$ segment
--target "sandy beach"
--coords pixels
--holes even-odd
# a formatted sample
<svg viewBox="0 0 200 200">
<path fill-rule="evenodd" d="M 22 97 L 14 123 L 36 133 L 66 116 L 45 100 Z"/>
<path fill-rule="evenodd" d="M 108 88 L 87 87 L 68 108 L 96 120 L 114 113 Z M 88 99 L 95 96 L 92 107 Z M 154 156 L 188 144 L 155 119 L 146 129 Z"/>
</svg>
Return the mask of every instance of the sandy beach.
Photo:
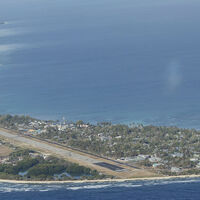
<svg viewBox="0 0 200 200">
<path fill-rule="evenodd" d="M 30 181 L 18 180 L 14 180 L 0 179 L 0 183 L 7 183 L 24 184 L 56 184 L 73 183 L 96 183 L 113 182 L 120 182 L 133 181 L 137 181 L 154 180 L 161 180 L 176 179 L 193 178 L 200 178 L 200 175 L 182 175 L 180 176 L 172 176 L 156 177 L 138 178 L 119 179 L 109 179 L 91 180 L 75 180 L 57 181 Z"/>
</svg>

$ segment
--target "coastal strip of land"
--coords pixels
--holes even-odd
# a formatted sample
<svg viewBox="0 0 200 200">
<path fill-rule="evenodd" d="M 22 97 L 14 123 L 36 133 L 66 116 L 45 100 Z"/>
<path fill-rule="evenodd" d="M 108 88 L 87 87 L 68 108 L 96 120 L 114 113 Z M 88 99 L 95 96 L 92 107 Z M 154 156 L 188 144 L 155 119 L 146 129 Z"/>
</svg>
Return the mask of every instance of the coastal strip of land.
<svg viewBox="0 0 200 200">
<path fill-rule="evenodd" d="M 122 182 L 139 181 L 148 181 L 165 180 L 170 180 L 181 179 L 196 178 L 200 178 L 200 175 L 180 175 L 178 176 L 174 176 L 150 177 L 132 178 L 120 179 L 109 179 L 91 180 L 75 180 L 57 181 L 30 181 L 18 180 L 14 180 L 0 179 L 0 183 L 5 183 L 22 184 L 57 184 L 74 183 L 80 184 L 83 183 L 106 183 L 111 182 L 109 183 L 120 182 L 118 183 Z"/>
<path fill-rule="evenodd" d="M 15 133 L 15 132 L 4 129 L 0 129 L 0 136 L 12 143 L 16 145 L 21 146 L 30 147 L 39 151 L 47 153 L 61 157 L 71 162 L 77 163 L 84 166 L 94 169 L 95 169 L 100 172 L 107 175 L 111 175 L 117 178 L 121 179 L 125 178 L 125 179 L 141 177 L 149 177 L 158 176 L 158 175 L 145 169 L 141 169 L 125 165 L 125 164 L 113 161 L 110 159 L 105 159 L 98 156 L 93 155 L 82 152 L 76 151 L 67 147 L 60 146 L 56 144 L 53 144 L 49 142 L 19 134 Z"/>
</svg>

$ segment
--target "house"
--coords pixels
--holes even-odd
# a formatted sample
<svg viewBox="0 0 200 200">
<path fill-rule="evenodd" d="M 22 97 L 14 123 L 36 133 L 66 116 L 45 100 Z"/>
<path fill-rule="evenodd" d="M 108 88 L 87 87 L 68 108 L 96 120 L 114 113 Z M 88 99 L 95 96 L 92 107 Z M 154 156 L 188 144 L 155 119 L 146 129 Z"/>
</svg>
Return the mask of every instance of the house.
<svg viewBox="0 0 200 200">
<path fill-rule="evenodd" d="M 151 156 L 149 159 L 150 162 L 156 163 L 161 161 L 162 159 L 156 156 Z"/>
<path fill-rule="evenodd" d="M 182 158 L 183 157 L 183 153 L 175 152 L 175 153 L 170 155 L 174 158 L 178 157 L 176 158 Z"/>
<path fill-rule="evenodd" d="M 28 133 L 32 134 L 36 131 L 34 129 L 30 129 L 29 128 Z"/>
<path fill-rule="evenodd" d="M 196 166 L 196 168 L 200 169 L 200 161 Z"/>
<path fill-rule="evenodd" d="M 42 154 L 43 158 L 46 159 L 51 155 L 49 154 Z"/>
<path fill-rule="evenodd" d="M 8 163 L 9 159 L 9 157 L 1 157 L 0 159 L 0 163 L 4 164 Z"/>
<path fill-rule="evenodd" d="M 29 153 L 29 154 L 32 158 L 36 158 L 37 157 L 41 155 L 38 153 Z"/>
<path fill-rule="evenodd" d="M 179 173 L 183 171 L 179 168 L 177 167 L 171 167 L 171 172 L 175 173 Z"/>
<path fill-rule="evenodd" d="M 190 161 L 193 162 L 197 162 L 198 160 L 198 158 L 190 158 Z"/>
<path fill-rule="evenodd" d="M 154 168 L 158 167 L 159 166 L 164 165 L 161 163 L 155 163 L 151 166 Z"/>
<path fill-rule="evenodd" d="M 90 126 L 87 124 L 82 124 L 81 123 L 80 128 L 88 128 Z"/>
<path fill-rule="evenodd" d="M 106 141 L 110 138 L 103 136 L 101 136 L 100 139 L 102 141 Z"/>
<path fill-rule="evenodd" d="M 125 160 L 128 161 L 138 162 L 143 161 L 150 157 L 151 156 L 147 155 L 140 154 L 140 155 L 133 157 L 126 157 Z"/>
</svg>

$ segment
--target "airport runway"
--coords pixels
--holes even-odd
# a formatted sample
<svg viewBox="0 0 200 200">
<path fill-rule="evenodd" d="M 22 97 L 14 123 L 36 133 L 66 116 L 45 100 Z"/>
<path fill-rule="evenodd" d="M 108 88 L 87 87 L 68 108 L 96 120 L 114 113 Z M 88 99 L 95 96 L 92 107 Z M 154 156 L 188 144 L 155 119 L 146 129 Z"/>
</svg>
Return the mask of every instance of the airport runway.
<svg viewBox="0 0 200 200">
<path fill-rule="evenodd" d="M 87 166 L 109 175 L 113 175 L 119 177 L 126 178 L 134 175 L 135 174 L 143 174 L 144 170 L 140 170 L 140 169 L 132 166 L 128 166 L 125 164 L 118 162 L 114 160 L 108 159 L 98 156 L 84 152 L 72 149 L 70 149 L 61 145 L 39 139 L 34 137 L 18 134 L 5 129 L 6 130 L 2 129 L 0 131 L 0 136 L 6 138 L 10 141 L 16 142 L 19 146 L 22 145 L 26 145 L 27 148 L 33 148 L 39 151 L 59 156 L 72 162 L 75 162 L 81 165 Z"/>
</svg>

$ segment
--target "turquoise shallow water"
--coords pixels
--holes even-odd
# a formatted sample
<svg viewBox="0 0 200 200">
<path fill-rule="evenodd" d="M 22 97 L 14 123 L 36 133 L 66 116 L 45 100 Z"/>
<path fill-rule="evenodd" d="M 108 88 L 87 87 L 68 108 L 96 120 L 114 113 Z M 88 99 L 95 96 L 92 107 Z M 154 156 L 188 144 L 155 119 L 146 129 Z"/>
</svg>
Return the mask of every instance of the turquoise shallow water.
<svg viewBox="0 0 200 200">
<path fill-rule="evenodd" d="M 23 0 L 14 1 L 8 0 L 0 2 L 0 20 L 8 22 L 4 25 L 0 25 L 0 113 L 27 114 L 37 117 L 51 119 L 59 119 L 64 116 L 67 120 L 74 120 L 81 119 L 92 122 L 107 120 L 117 123 L 128 123 L 133 121 L 161 125 L 173 125 L 188 127 L 200 128 L 200 107 L 199 102 L 200 98 L 199 87 L 200 60 L 199 55 L 200 51 L 199 38 L 200 31 L 199 24 L 199 15 L 200 2 L 196 0 L 169 0 L 165 3 L 158 0 L 128 0 L 124 1 L 118 0 L 85 1 L 59 0 L 55 1 Z"/>
<path fill-rule="evenodd" d="M 103 199 L 108 200 L 114 199 L 119 200 L 123 199 L 126 200 L 166 200 L 174 200 L 172 199 L 181 200 L 198 200 L 200 195 L 199 186 L 199 179 L 181 179 L 179 180 L 172 180 L 146 181 L 142 181 L 118 183 L 103 183 L 99 184 L 95 183 L 91 184 L 68 184 L 46 185 L 10 184 L 0 184 L 0 198 L 6 200 L 8 199 L 19 200 L 30 199 L 55 200 L 74 199 L 72 200 L 80 199 L 87 200 L 91 199 L 96 200 L 96 199 L 101 200 Z"/>
</svg>

